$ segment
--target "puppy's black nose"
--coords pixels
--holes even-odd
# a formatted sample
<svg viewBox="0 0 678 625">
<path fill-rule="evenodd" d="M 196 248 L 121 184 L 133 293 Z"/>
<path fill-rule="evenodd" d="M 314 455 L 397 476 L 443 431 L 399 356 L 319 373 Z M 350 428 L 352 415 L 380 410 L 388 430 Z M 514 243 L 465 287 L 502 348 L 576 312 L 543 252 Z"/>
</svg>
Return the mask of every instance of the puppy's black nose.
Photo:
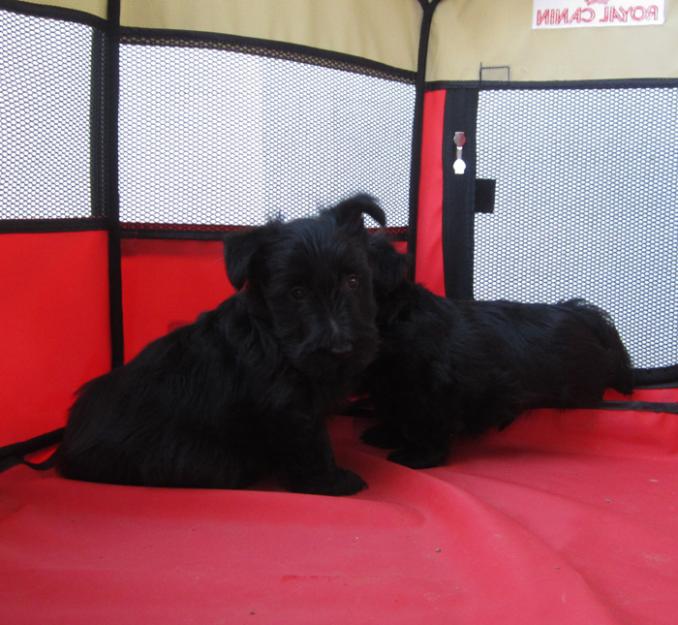
<svg viewBox="0 0 678 625">
<path fill-rule="evenodd" d="M 347 356 L 353 351 L 353 347 L 352 343 L 348 342 L 344 342 L 342 343 L 338 343 L 332 346 L 331 346 L 330 350 L 333 355 L 342 356 Z"/>
</svg>

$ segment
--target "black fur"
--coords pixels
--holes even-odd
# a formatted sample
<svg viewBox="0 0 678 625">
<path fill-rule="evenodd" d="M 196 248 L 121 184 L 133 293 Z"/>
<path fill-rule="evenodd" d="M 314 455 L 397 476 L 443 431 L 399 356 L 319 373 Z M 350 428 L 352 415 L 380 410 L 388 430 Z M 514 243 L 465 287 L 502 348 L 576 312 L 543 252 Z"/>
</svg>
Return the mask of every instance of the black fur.
<svg viewBox="0 0 678 625">
<path fill-rule="evenodd" d="M 358 475 L 336 466 L 324 422 L 377 352 L 376 310 L 362 216 L 365 212 L 384 225 L 384 214 L 368 196 L 357 196 L 313 218 L 273 223 L 231 236 L 227 241 L 226 262 L 230 279 L 241 291 L 214 310 L 202 314 L 197 321 L 154 341 L 129 363 L 84 385 L 73 405 L 57 460 L 59 470 L 67 477 L 100 482 L 162 486 L 244 488 L 262 476 L 275 475 L 291 491 L 348 495 L 366 486 Z"/>
<path fill-rule="evenodd" d="M 380 354 L 366 372 L 366 386 L 381 422 L 364 433 L 363 439 L 372 445 L 397 449 L 389 457 L 394 461 L 413 467 L 435 466 L 445 462 L 452 438 L 459 435 L 480 433 L 492 427 L 505 428 L 526 408 L 590 406 L 600 401 L 605 388 L 612 387 L 624 393 L 631 393 L 633 376 L 629 357 L 612 322 L 605 312 L 581 300 L 572 300 L 553 305 L 507 302 L 453 301 L 440 297 L 406 279 L 407 259 L 395 251 L 385 236 L 375 235 L 369 238 L 378 308 L 378 326 L 381 338 Z"/>
</svg>

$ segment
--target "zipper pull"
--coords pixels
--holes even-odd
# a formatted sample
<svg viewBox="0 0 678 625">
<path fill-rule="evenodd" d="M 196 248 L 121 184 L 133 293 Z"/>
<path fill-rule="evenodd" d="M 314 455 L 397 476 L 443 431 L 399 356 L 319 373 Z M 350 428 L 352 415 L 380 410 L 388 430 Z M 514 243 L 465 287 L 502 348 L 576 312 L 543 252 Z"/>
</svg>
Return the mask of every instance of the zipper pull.
<svg viewBox="0 0 678 625">
<path fill-rule="evenodd" d="M 458 131 L 454 133 L 454 142 L 456 146 L 456 157 L 453 163 L 453 170 L 456 175 L 463 175 L 466 168 L 466 163 L 463 161 L 462 156 L 463 147 L 466 142 L 466 137 L 464 131 Z"/>
</svg>

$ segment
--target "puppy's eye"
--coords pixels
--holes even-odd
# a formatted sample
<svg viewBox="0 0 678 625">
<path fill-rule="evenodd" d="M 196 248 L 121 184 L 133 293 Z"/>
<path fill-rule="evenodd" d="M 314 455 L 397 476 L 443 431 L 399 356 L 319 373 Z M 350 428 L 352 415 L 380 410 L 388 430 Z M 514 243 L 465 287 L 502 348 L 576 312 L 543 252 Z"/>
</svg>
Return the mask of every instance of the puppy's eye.
<svg viewBox="0 0 678 625">
<path fill-rule="evenodd" d="M 360 281 L 358 276 L 354 274 L 351 274 L 347 276 L 346 280 L 346 284 L 349 289 L 356 289 L 360 285 Z"/>
<path fill-rule="evenodd" d="M 303 287 L 297 286 L 291 289 L 290 293 L 293 299 L 297 300 L 301 300 L 305 298 L 307 294 L 307 290 Z"/>
</svg>

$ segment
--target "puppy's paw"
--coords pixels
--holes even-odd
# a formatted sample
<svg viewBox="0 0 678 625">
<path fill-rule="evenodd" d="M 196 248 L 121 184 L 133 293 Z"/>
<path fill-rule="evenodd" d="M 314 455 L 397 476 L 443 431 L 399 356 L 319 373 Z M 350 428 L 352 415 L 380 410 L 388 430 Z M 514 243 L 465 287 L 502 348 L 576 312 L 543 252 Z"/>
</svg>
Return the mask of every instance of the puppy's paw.
<svg viewBox="0 0 678 625">
<path fill-rule="evenodd" d="M 348 495 L 357 493 L 367 487 L 367 483 L 357 474 L 349 470 L 338 468 L 335 474 L 334 485 L 333 483 L 332 492 L 328 493 L 334 495 Z"/>
<path fill-rule="evenodd" d="M 338 468 L 330 475 L 319 477 L 309 480 L 297 481 L 289 485 L 289 491 L 311 494 L 333 495 L 336 496 L 354 494 L 368 486 L 364 480 L 358 475 L 350 470 Z"/>
<path fill-rule="evenodd" d="M 393 462 L 415 469 L 429 468 L 444 465 L 447 455 L 447 450 L 427 448 L 414 448 L 402 448 L 395 451 L 388 455 L 388 459 Z"/>
<path fill-rule="evenodd" d="M 394 449 L 400 447 L 403 443 L 402 435 L 392 426 L 384 424 L 380 424 L 368 428 L 362 433 L 361 438 L 363 442 L 372 446 L 383 449 Z"/>
</svg>

